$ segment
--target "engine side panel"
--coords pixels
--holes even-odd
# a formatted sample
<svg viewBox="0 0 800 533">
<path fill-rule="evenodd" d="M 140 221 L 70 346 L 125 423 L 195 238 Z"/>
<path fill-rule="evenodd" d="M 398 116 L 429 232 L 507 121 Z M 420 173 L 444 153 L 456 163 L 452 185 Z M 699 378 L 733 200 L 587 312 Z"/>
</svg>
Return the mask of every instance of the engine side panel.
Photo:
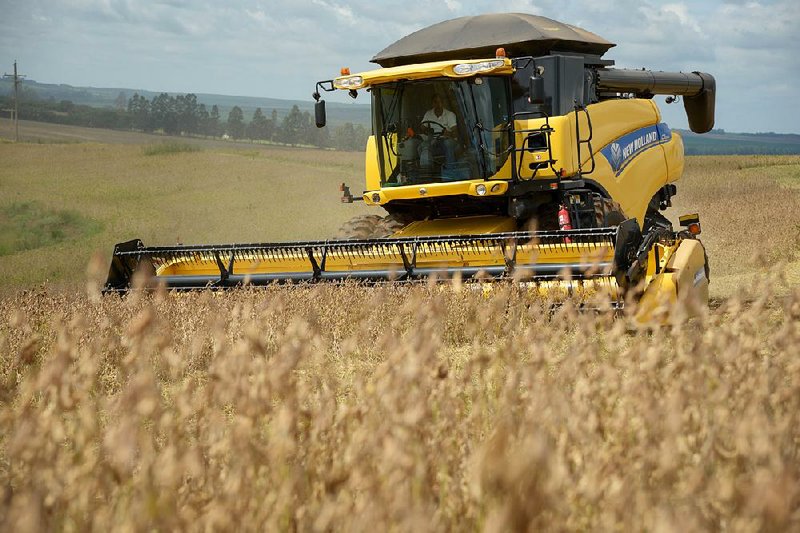
<svg viewBox="0 0 800 533">
<path fill-rule="evenodd" d="M 641 227 L 644 222 L 644 218 L 650 199 L 667 181 L 667 168 L 664 153 L 660 146 L 656 146 L 643 152 L 627 165 L 621 172 L 617 173 L 608 161 L 600 153 L 596 157 L 596 171 L 586 177 L 591 180 L 607 191 L 613 200 L 619 203 L 623 212 L 627 217 L 636 218 Z"/>
<path fill-rule="evenodd" d="M 667 182 L 673 182 L 679 180 L 683 174 L 685 158 L 684 157 L 684 146 L 682 138 L 679 133 L 672 131 L 672 138 L 669 142 L 662 144 L 667 167 Z"/>
<path fill-rule="evenodd" d="M 595 182 L 610 195 L 612 199 L 619 203 L 626 216 L 636 218 L 641 226 L 650 200 L 664 184 L 679 179 L 683 169 L 683 147 L 681 137 L 674 135 L 666 124 L 660 122 L 660 114 L 655 104 L 649 100 L 617 100 L 604 102 L 588 107 L 593 127 L 592 143 L 595 168 L 586 178 Z M 588 154 L 582 157 L 584 169 L 591 168 L 591 160 Z"/>
</svg>

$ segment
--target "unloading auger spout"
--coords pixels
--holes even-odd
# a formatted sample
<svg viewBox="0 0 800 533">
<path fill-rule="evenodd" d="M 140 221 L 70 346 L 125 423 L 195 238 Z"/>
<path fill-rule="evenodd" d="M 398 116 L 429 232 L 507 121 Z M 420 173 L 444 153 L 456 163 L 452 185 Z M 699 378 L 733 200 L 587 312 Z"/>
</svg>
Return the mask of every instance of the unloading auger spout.
<svg viewBox="0 0 800 533">
<path fill-rule="evenodd" d="M 691 130 L 696 133 L 707 133 L 713 128 L 715 121 L 715 103 L 716 81 L 710 74 L 699 72 L 684 73 L 680 72 L 665 72 L 642 70 L 616 69 L 598 69 L 596 73 L 598 90 L 635 94 L 642 97 L 657 95 L 683 96 L 683 103 Z"/>
</svg>

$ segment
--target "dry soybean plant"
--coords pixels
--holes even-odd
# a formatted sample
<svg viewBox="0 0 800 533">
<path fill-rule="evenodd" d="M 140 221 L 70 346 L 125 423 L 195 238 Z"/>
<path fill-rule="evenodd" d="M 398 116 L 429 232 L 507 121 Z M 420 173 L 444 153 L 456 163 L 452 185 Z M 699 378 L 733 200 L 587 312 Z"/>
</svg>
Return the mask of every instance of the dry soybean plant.
<svg viewBox="0 0 800 533">
<path fill-rule="evenodd" d="M 787 530 L 800 528 L 800 289 L 794 287 L 747 301 L 731 299 L 687 322 L 676 307 L 672 326 L 636 330 L 627 319 L 577 311 L 570 305 L 552 309 L 513 286 L 499 285 L 488 294 L 465 286 L 367 287 L 344 284 L 196 294 L 134 294 L 125 298 L 53 293 L 43 288 L 0 299 L 0 526 L 5 531 L 166 530 L 476 530 L 499 531 L 578 530 Z"/>
</svg>

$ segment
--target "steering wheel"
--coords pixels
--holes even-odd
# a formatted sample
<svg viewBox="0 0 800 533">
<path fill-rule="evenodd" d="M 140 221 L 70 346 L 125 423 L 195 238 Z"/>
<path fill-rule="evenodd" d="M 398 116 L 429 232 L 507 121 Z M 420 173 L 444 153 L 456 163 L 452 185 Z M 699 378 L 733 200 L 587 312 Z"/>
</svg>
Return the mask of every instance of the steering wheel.
<svg viewBox="0 0 800 533">
<path fill-rule="evenodd" d="M 430 120 L 425 120 L 420 123 L 420 127 L 421 126 L 430 130 L 430 134 L 431 134 L 437 137 L 441 137 L 445 135 L 448 129 L 442 124 L 436 121 Z M 440 129 L 438 132 L 429 126 L 434 125 L 439 127 Z"/>
</svg>

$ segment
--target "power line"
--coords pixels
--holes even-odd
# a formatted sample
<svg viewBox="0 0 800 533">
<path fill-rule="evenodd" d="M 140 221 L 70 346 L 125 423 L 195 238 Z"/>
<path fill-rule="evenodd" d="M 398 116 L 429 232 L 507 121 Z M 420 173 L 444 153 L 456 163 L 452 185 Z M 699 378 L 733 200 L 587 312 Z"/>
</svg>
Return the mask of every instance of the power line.
<svg viewBox="0 0 800 533">
<path fill-rule="evenodd" d="M 13 74 L 5 73 L 3 77 L 6 79 L 13 79 L 14 87 L 14 114 L 15 140 L 17 143 L 19 140 L 19 122 L 18 115 L 19 93 L 19 87 L 23 78 L 26 76 L 22 75 L 19 75 L 17 69 L 17 62 L 14 60 L 14 70 Z"/>
</svg>

